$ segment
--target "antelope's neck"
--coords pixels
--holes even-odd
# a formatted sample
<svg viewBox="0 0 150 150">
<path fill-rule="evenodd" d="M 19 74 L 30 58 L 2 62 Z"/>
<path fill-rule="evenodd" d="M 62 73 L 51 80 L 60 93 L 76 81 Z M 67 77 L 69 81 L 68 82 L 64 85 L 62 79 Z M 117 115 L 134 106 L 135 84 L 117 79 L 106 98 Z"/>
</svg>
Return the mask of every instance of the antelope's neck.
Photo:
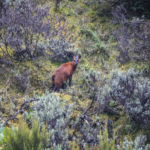
<svg viewBox="0 0 150 150">
<path fill-rule="evenodd" d="M 71 61 L 72 68 L 73 66 L 73 71 L 75 71 L 75 70 L 77 66 L 78 65 L 74 65 Z"/>
</svg>

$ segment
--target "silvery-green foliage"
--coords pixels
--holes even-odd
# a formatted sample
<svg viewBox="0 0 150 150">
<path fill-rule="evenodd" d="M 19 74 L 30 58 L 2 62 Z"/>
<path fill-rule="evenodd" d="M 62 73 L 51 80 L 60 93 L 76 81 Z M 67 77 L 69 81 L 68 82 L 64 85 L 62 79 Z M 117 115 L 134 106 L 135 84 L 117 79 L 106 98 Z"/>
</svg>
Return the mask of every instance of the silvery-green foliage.
<svg viewBox="0 0 150 150">
<path fill-rule="evenodd" d="M 31 110 L 31 112 L 29 111 L 30 112 L 25 111 L 23 114 L 23 118 L 25 122 L 25 119 L 28 124 L 32 124 L 32 120 L 33 116 L 32 118 L 33 114 Z"/>
<path fill-rule="evenodd" d="M 75 130 L 74 135 L 73 133 L 73 137 L 70 137 L 77 143 L 78 143 L 79 146 L 82 150 L 82 148 L 86 149 L 86 146 L 84 145 L 89 145 L 90 147 L 90 149 L 96 144 L 98 143 L 98 137 L 101 126 L 100 124 L 101 124 L 99 119 L 98 117 L 96 121 L 94 121 L 86 116 L 87 115 L 78 115 L 74 121 L 73 119 L 70 123 L 71 128 L 70 126 L 70 128 Z"/>
<path fill-rule="evenodd" d="M 5 112 L 5 108 L 2 96 L 0 96 L 0 110 L 1 114 Z"/>
<path fill-rule="evenodd" d="M 4 4 L 10 4 L 8 5 L 15 4 L 19 4 L 24 0 L 4 0 Z"/>
<path fill-rule="evenodd" d="M 150 80 L 147 78 L 143 78 L 140 73 L 136 73 L 133 69 L 130 69 L 126 72 L 122 71 L 113 71 L 111 75 L 110 81 L 111 87 L 111 95 L 114 100 L 117 101 L 118 104 L 123 106 L 124 110 L 128 113 L 131 118 L 138 123 L 145 126 L 149 129 L 150 129 L 150 86 Z"/>
<path fill-rule="evenodd" d="M 110 97 L 110 84 L 109 84 L 107 79 L 106 76 L 102 75 L 102 73 L 94 70 L 91 67 L 88 71 L 85 67 L 84 73 L 82 79 L 83 84 L 83 88 L 85 89 L 86 96 L 88 96 L 92 99 L 93 98 L 93 94 L 96 93 L 96 99 L 98 102 L 97 113 L 101 113 L 105 108 L 105 107 L 109 102 L 111 98 Z"/>
<path fill-rule="evenodd" d="M 1 13 L 2 9 L 6 9 L 5 6 L 8 5 L 17 5 L 21 3 L 21 2 L 25 0 L 1 0 L 0 3 L 0 15 L 1 17 Z"/>
<path fill-rule="evenodd" d="M 19 72 L 19 69 L 18 71 L 16 70 L 11 70 L 12 73 L 14 73 L 13 82 L 13 84 L 17 86 L 17 88 L 19 91 L 20 92 L 25 92 L 26 90 L 29 85 L 30 78 L 29 74 L 30 76 L 30 71 L 28 71 L 24 68 L 23 67 L 23 71 Z"/>
<path fill-rule="evenodd" d="M 96 82 L 97 84 L 100 79 L 101 73 L 102 72 L 99 72 L 92 69 L 94 68 L 91 68 L 88 70 L 87 66 L 85 66 L 85 70 L 84 70 L 82 78 L 83 86 L 86 87 L 87 92 L 89 93 L 97 90 L 97 85 Z"/>
<path fill-rule="evenodd" d="M 94 128 L 94 126 L 87 121 L 86 120 L 80 128 L 81 133 L 84 135 L 84 138 L 81 138 L 83 142 L 81 143 L 86 143 L 87 144 L 91 147 L 98 143 L 98 135 L 100 131 L 100 125 L 96 127 L 98 128 Z"/>
<path fill-rule="evenodd" d="M 50 132 L 49 139 L 49 148 L 52 147 L 53 147 L 54 150 L 61 149 L 66 149 L 66 146 L 68 142 L 68 135 L 66 127 L 69 120 L 69 118 L 71 114 L 71 109 L 72 105 L 69 104 L 65 106 L 61 106 L 63 105 L 63 102 L 61 102 L 59 97 L 54 93 L 47 93 L 45 96 L 41 97 L 39 101 L 35 102 L 33 102 L 33 108 L 32 106 L 33 112 L 33 114 L 35 114 L 39 120 L 39 123 L 41 127 L 44 123 L 47 124 L 47 128 Z"/>
<path fill-rule="evenodd" d="M 98 114 L 102 112 L 102 110 L 103 112 L 105 108 L 110 101 L 111 100 L 110 95 L 110 93 L 109 95 L 111 88 L 110 90 L 110 86 L 107 82 L 105 78 L 104 77 L 103 84 L 102 82 L 100 86 L 97 94 L 98 106 L 97 112 Z"/>
<path fill-rule="evenodd" d="M 23 119 L 25 120 L 28 116 L 28 112 L 26 110 L 23 114 Z"/>
<path fill-rule="evenodd" d="M 50 39 L 46 41 L 48 41 L 47 46 L 47 48 L 54 54 L 50 56 L 50 59 L 61 62 L 66 62 L 70 60 L 72 60 L 73 56 L 78 55 L 78 56 L 82 54 L 81 53 L 78 48 L 74 48 L 74 44 L 70 44 L 68 43 L 72 43 L 77 39 L 73 39 L 71 40 L 70 38 L 69 42 L 65 42 L 64 39 L 63 35 L 61 38 L 55 39 Z"/>
<path fill-rule="evenodd" d="M 126 137 L 125 137 L 124 141 L 122 145 L 122 148 L 119 148 L 119 150 L 128 150 L 126 149 L 130 146 L 131 149 L 134 150 L 149 150 L 150 148 L 150 144 L 145 145 L 147 144 L 146 143 L 147 139 L 145 135 L 141 136 L 136 137 L 136 139 L 135 140 L 130 142 L 131 141 L 128 141 Z"/>
<path fill-rule="evenodd" d="M 0 96 L 0 105 L 1 107 L 2 100 L 2 96 Z"/>
<path fill-rule="evenodd" d="M 5 107 L 2 101 L 3 100 L 1 96 L 0 97 L 0 129 L 3 125 L 4 121 L 4 115 L 3 114 L 5 110 Z"/>
<path fill-rule="evenodd" d="M 87 97 L 92 99 L 93 96 L 96 91 L 97 93 L 98 87 L 98 85 L 97 84 L 99 80 L 100 72 L 98 72 L 94 71 L 91 67 L 89 70 L 89 66 L 85 65 L 87 66 L 84 66 L 83 70 L 83 74 L 81 79 L 82 81 L 83 92 L 85 93 Z"/>
<path fill-rule="evenodd" d="M 0 121 L 0 147 L 2 145 L 3 139 L 4 138 L 3 131 L 5 129 L 1 123 Z"/>
</svg>

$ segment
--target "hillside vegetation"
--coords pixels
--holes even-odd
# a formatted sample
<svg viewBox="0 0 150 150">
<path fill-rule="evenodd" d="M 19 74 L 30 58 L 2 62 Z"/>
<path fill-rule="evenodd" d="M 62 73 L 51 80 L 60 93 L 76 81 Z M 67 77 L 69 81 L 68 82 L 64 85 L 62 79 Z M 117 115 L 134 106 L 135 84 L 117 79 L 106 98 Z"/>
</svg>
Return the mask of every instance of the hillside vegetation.
<svg viewBox="0 0 150 150">
<path fill-rule="evenodd" d="M 11 150 L 35 150 L 39 149 L 68 150 L 75 150 L 73 149 L 86 150 L 150 150 L 150 67 L 149 63 L 150 57 L 150 2 L 147 0 L 133 0 L 132 2 L 128 0 L 8 0 L 4 0 L 0 5 L 0 149 Z M 81 56 L 77 68 L 73 74 L 71 87 L 67 82 L 64 82 L 61 89 L 55 92 L 53 90 L 51 78 L 54 71 L 62 64 L 73 60 L 73 56 Z"/>
</svg>

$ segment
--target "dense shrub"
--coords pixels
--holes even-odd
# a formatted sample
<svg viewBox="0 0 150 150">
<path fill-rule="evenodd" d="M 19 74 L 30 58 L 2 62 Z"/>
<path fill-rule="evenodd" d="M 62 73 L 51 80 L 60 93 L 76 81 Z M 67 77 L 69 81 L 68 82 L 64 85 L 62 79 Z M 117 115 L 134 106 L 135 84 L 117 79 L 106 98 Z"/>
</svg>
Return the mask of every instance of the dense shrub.
<svg viewBox="0 0 150 150">
<path fill-rule="evenodd" d="M 20 3 L 20 2 L 24 0 L 4 0 L 0 1 L 0 16 L 1 18 L 1 13 L 4 8 L 4 12 L 6 10 L 5 7 L 5 5 L 16 5 Z"/>
<path fill-rule="evenodd" d="M 150 148 L 150 144 L 146 144 L 147 140 L 146 136 L 143 135 L 136 137 L 134 141 L 128 141 L 126 137 L 123 142 L 121 147 L 119 146 L 118 145 L 118 150 L 149 150 Z"/>
<path fill-rule="evenodd" d="M 123 4 L 126 9 L 127 9 L 128 13 L 132 16 L 136 16 L 140 17 L 143 16 L 147 18 L 149 18 L 150 11 L 149 7 L 150 9 L 150 4 L 149 0 L 131 0 L 133 1 L 127 0 L 84 0 L 84 3 L 88 5 L 89 6 L 93 6 L 95 10 L 96 9 L 98 14 L 105 16 L 111 15 L 112 8 L 114 8 L 122 4 Z"/>
<path fill-rule="evenodd" d="M 87 145 L 90 149 L 94 149 L 93 148 L 94 145 L 98 145 L 99 141 L 98 137 L 99 137 L 100 130 L 104 130 L 106 131 L 104 132 L 108 135 L 107 129 L 105 130 L 103 124 L 104 126 L 104 121 L 103 123 L 101 122 L 100 121 L 99 117 L 96 118 L 96 121 L 90 118 L 89 115 L 87 116 L 85 111 L 82 115 L 78 115 L 75 120 L 72 120 L 69 126 L 70 126 L 70 130 L 74 132 L 70 135 L 69 139 L 71 139 L 70 142 L 71 144 L 72 140 L 76 142 L 80 148 L 81 149 L 86 149 Z"/>
<path fill-rule="evenodd" d="M 83 2 L 87 5 L 91 7 L 95 11 L 95 15 L 97 15 L 94 17 L 102 16 L 111 16 L 111 11 L 114 6 L 115 6 L 116 2 L 113 0 L 84 0 Z M 95 22 L 95 19 L 94 20 Z"/>
<path fill-rule="evenodd" d="M 95 91 L 96 93 L 98 89 L 98 81 L 100 81 L 100 78 L 101 72 L 97 72 L 92 69 L 92 68 L 90 69 L 85 66 L 85 71 L 84 69 L 83 75 L 81 79 L 82 79 L 82 85 L 85 90 L 86 95 L 90 97 L 88 98 L 92 98 L 92 97 Z"/>
<path fill-rule="evenodd" d="M 4 135 L 3 137 L 3 132 L 5 128 L 2 126 L 1 121 L 0 124 L 0 146 L 2 146 Z M 0 118 L 1 120 L 1 116 Z"/>
<path fill-rule="evenodd" d="M 60 3 L 62 0 L 54 0 L 55 2 L 55 10 L 56 12 L 59 7 Z"/>
<path fill-rule="evenodd" d="M 18 90 L 20 91 L 18 92 L 25 92 L 25 91 L 29 85 L 29 81 L 30 79 L 29 74 L 30 76 L 30 71 L 28 72 L 27 70 L 23 69 L 24 70 L 20 73 L 18 72 L 14 73 L 16 72 L 12 72 L 15 74 L 13 78 L 12 83 L 16 85 Z"/>
<path fill-rule="evenodd" d="M 109 139 L 107 127 L 105 125 L 105 131 L 102 131 L 102 129 L 99 133 L 98 137 L 99 141 L 98 144 L 93 147 L 93 150 L 115 150 L 115 137 L 114 135 L 113 139 Z"/>
<path fill-rule="evenodd" d="M 106 81 L 106 77 L 102 75 L 102 73 L 98 71 L 94 71 L 91 67 L 91 69 L 85 68 L 85 72 L 84 70 L 83 75 L 81 79 L 82 79 L 83 92 L 86 94 L 85 97 L 92 99 L 93 95 L 96 94 L 95 99 L 95 100 L 97 103 L 98 101 L 96 110 L 97 114 L 98 114 L 104 111 L 105 108 L 111 99 L 110 96 L 109 92 L 110 90 L 109 84 L 107 79 Z"/>
<path fill-rule="evenodd" d="M 38 102 L 34 102 L 33 105 L 32 110 L 33 108 L 33 114 L 35 114 L 39 120 L 40 127 L 41 125 L 42 127 L 44 123 L 46 124 L 49 132 L 50 132 L 49 137 L 49 146 L 47 147 L 51 148 L 50 147 L 54 149 L 63 149 L 65 150 L 68 143 L 68 134 L 66 129 L 69 119 L 70 114 L 71 116 L 71 108 L 70 110 L 71 105 L 69 104 L 63 107 L 63 103 L 61 102 L 59 97 L 54 93 L 49 93 L 51 94 L 46 94 L 45 96 L 41 97 L 39 101 Z"/>
<path fill-rule="evenodd" d="M 135 73 L 133 69 L 129 69 L 127 73 L 122 71 L 122 72 L 115 71 L 112 73 L 110 81 L 111 81 L 111 86 L 112 90 L 111 93 L 112 97 L 118 104 L 123 106 L 124 111 L 126 111 L 129 115 L 133 121 L 135 121 L 140 125 L 142 126 L 143 125 L 148 129 L 150 129 L 150 109 L 149 111 L 150 105 L 150 80 L 147 78 L 143 78 L 140 74 L 136 73 Z"/>
<path fill-rule="evenodd" d="M 101 58 L 101 61 L 106 60 L 108 60 L 109 56 L 109 52 L 101 45 L 101 42 L 99 37 L 97 33 L 92 30 L 88 28 L 82 27 L 80 30 L 80 35 L 82 35 L 81 44 L 82 42 L 81 46 L 84 48 L 82 48 L 85 54 L 86 53 L 88 55 L 94 55 Z"/>
<path fill-rule="evenodd" d="M 42 132 L 40 132 L 40 128 L 38 124 L 38 121 L 34 120 L 33 120 L 32 124 L 32 128 L 31 130 L 29 129 L 27 124 L 23 122 L 20 121 L 18 129 L 19 130 L 15 129 L 11 129 L 11 130 L 6 128 L 5 131 L 4 137 L 4 141 L 3 150 L 11 150 L 9 149 L 16 150 L 35 150 L 41 150 L 42 148 L 46 148 L 48 143 L 48 134 L 43 125 Z"/>
<path fill-rule="evenodd" d="M 127 8 L 128 13 L 132 16 L 143 17 L 141 16 L 148 18 L 150 17 L 149 15 L 150 11 L 150 1 L 148 0 L 131 0 L 133 1 L 127 0 L 111 0 L 113 1 L 115 5 L 119 5 L 123 4 L 125 8 L 126 10 Z"/>
<path fill-rule="evenodd" d="M 118 23 L 121 25 L 113 34 L 117 41 L 117 50 L 119 51 L 119 55 L 117 58 L 121 63 L 125 63 L 131 60 L 144 61 L 150 60 L 150 51 L 149 53 L 150 45 L 150 21 L 134 17 L 133 19 L 130 19 L 130 17 L 128 14 L 128 13 L 125 8 L 121 5 L 122 6 L 118 6 L 114 12 L 113 10 L 113 18 L 112 23 L 118 24 L 116 23 Z"/>
<path fill-rule="evenodd" d="M 4 113 L 6 108 L 5 108 L 2 96 L 0 98 L 0 113 L 1 111 L 0 115 L 1 115 Z M 0 116 L 0 117 L 1 117 L 2 116 Z"/>
<path fill-rule="evenodd" d="M 4 64 L 8 61 L 11 63 L 15 60 L 20 61 L 24 60 L 26 58 L 34 59 L 40 56 L 48 56 L 52 59 L 55 60 L 64 61 L 68 61 L 68 57 L 66 56 L 69 52 L 67 50 L 69 46 L 69 43 L 75 42 L 73 38 L 69 36 L 69 33 L 67 27 L 67 23 L 64 16 L 59 17 L 57 16 L 53 16 L 49 14 L 49 7 L 43 7 L 45 8 L 40 7 L 36 1 L 32 0 L 33 1 L 25 0 L 27 1 L 23 1 L 17 5 L 15 5 L 11 7 L 8 5 L 4 6 L 5 10 L 5 12 L 3 8 L 2 12 L 2 16 L 0 19 L 1 28 L 0 29 L 0 43 L 1 41 L 0 49 L 1 53 L 0 62 Z M 68 39 L 68 41 L 65 40 Z"/>
<path fill-rule="evenodd" d="M 128 141 L 128 140 L 125 136 L 125 138 L 122 143 L 119 144 L 121 145 L 116 145 L 116 137 L 114 132 L 113 138 L 110 138 L 108 132 L 109 134 L 106 124 L 104 128 L 99 129 L 101 122 L 100 125 L 97 121 L 97 126 L 98 128 L 92 128 L 92 125 L 89 124 L 88 121 L 84 124 L 81 124 L 84 122 L 80 122 L 80 133 L 78 136 L 79 139 L 80 137 L 80 140 L 75 138 L 74 136 L 73 140 L 77 143 L 78 143 L 80 148 L 86 149 L 86 148 L 88 144 L 89 149 L 96 150 L 132 150 L 149 150 L 150 146 L 150 144 L 146 144 L 147 140 L 146 136 L 144 135 L 137 136 L 134 141 Z M 78 132 L 77 130 L 76 132 Z M 83 135 L 80 135 L 81 134 Z"/>
</svg>

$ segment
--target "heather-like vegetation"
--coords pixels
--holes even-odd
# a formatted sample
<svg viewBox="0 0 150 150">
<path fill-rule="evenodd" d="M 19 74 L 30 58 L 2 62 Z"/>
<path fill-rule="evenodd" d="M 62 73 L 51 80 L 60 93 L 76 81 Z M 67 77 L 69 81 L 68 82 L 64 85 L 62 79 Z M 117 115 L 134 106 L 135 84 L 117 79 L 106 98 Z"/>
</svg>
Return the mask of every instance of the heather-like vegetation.
<svg viewBox="0 0 150 150">
<path fill-rule="evenodd" d="M 39 149 L 54 150 L 72 150 L 76 149 L 83 150 L 150 150 L 150 70 L 149 65 L 150 55 L 149 51 L 150 47 L 150 8 L 149 10 L 150 2 L 147 0 L 133 0 L 132 2 L 128 0 L 22 0 L 5 0 L 0 2 L 0 149 L 9 150 L 35 150 Z M 58 91 L 54 92 L 52 81 L 52 74 L 61 64 L 72 61 L 73 56 L 82 56 L 75 71 L 71 77 L 71 87 L 67 81 L 62 84 L 62 88 Z M 55 73 L 59 76 L 62 75 Z"/>
</svg>

